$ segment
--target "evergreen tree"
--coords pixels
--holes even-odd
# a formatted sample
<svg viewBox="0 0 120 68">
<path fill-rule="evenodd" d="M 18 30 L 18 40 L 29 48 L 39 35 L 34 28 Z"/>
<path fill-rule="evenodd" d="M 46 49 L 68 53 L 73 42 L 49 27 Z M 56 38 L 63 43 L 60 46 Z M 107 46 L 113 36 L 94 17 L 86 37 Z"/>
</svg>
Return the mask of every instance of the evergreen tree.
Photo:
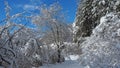
<svg viewBox="0 0 120 68">
<path fill-rule="evenodd" d="M 93 30 L 93 34 L 88 38 L 87 37 L 86 41 L 81 44 L 82 52 L 80 59 L 81 64 L 88 67 L 89 68 L 120 68 L 120 42 L 119 43 L 120 39 L 120 16 L 119 18 L 120 13 L 115 13 L 111 12 L 111 13 L 104 15 L 106 16 L 101 17 L 100 22 L 100 24 Z"/>
<path fill-rule="evenodd" d="M 93 28 L 94 28 L 100 23 L 99 21 L 102 16 L 106 15 L 106 13 L 113 12 L 119 12 L 120 10 L 120 0 L 81 0 L 79 5 L 78 7 L 78 11 L 76 17 L 75 23 L 74 23 L 76 28 L 77 26 L 78 28 L 76 32 L 75 31 L 75 36 L 74 41 L 76 41 L 77 43 L 78 38 L 83 37 L 90 36 L 92 32 Z"/>
</svg>

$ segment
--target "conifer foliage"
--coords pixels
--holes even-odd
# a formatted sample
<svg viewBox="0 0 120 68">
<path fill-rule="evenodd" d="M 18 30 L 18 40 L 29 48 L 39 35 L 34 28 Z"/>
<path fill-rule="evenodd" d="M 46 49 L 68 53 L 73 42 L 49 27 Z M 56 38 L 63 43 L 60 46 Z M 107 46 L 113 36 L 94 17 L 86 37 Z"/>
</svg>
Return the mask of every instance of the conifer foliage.
<svg viewBox="0 0 120 68">
<path fill-rule="evenodd" d="M 75 26 L 73 26 L 77 28 L 77 31 L 75 32 L 75 36 L 74 40 L 77 41 L 79 37 L 86 37 L 91 35 L 92 31 L 100 22 L 99 22 L 101 17 L 105 15 L 107 14 L 105 13 L 114 12 L 119 12 L 120 10 L 120 1 L 118 0 L 81 0 L 78 8 L 76 19 L 74 23 L 75 23 Z"/>
</svg>

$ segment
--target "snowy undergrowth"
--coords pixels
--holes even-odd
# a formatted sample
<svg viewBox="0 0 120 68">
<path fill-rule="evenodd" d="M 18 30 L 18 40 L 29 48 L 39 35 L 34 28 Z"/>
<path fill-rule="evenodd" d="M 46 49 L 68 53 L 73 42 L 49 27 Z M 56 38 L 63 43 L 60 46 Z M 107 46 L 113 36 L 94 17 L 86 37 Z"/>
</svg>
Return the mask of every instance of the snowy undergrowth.
<svg viewBox="0 0 120 68">
<path fill-rule="evenodd" d="M 120 68 L 120 42 L 119 43 L 120 39 L 120 21 L 119 14 L 117 13 L 111 13 L 107 14 L 108 15 L 102 17 L 100 21 L 100 23 L 93 31 L 93 35 L 92 35 L 88 38 L 87 39 L 82 45 L 82 48 L 83 54 L 81 55 L 80 62 L 82 65 L 87 66 L 90 68 Z"/>
</svg>

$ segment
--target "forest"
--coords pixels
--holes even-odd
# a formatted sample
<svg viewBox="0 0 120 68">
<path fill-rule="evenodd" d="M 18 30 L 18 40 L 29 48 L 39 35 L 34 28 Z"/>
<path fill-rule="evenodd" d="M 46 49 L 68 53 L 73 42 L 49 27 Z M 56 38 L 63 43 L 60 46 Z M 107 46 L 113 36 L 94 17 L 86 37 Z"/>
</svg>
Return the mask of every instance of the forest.
<svg viewBox="0 0 120 68">
<path fill-rule="evenodd" d="M 76 0 L 77 8 L 76 15 L 74 21 L 75 22 L 70 23 L 68 22 L 66 17 L 69 16 L 63 11 L 62 7 L 59 2 L 55 2 L 49 5 L 45 4 L 46 3 L 38 4 L 36 5 L 38 6 L 33 6 L 37 3 L 41 2 L 41 0 L 32 1 L 32 6 L 31 6 L 29 5 L 31 9 L 31 10 L 25 10 L 21 12 L 14 14 L 13 13 L 13 9 L 10 5 L 11 2 L 7 1 L 3 1 L 4 3 L 4 9 L 0 9 L 5 11 L 5 18 L 0 17 L 0 68 L 120 68 L 120 1 L 118 0 Z M 28 7 L 28 5 L 25 6 Z"/>
</svg>

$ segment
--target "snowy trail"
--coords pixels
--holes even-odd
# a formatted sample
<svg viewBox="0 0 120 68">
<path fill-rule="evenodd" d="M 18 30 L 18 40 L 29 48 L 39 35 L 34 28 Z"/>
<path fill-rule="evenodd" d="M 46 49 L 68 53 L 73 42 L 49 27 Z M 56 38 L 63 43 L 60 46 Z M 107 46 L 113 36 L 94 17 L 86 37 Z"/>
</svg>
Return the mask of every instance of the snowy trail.
<svg viewBox="0 0 120 68">
<path fill-rule="evenodd" d="M 66 60 L 66 61 L 60 64 L 56 64 L 46 65 L 39 68 L 83 68 L 79 63 L 78 61 L 72 60 Z"/>
<path fill-rule="evenodd" d="M 39 68 L 84 68 L 78 63 L 80 62 L 76 60 L 80 57 L 76 55 L 70 55 L 68 59 L 68 57 L 64 58 L 66 59 L 65 62 L 61 63 L 62 64 L 59 63 L 55 64 L 51 64 L 45 65 Z"/>
</svg>

